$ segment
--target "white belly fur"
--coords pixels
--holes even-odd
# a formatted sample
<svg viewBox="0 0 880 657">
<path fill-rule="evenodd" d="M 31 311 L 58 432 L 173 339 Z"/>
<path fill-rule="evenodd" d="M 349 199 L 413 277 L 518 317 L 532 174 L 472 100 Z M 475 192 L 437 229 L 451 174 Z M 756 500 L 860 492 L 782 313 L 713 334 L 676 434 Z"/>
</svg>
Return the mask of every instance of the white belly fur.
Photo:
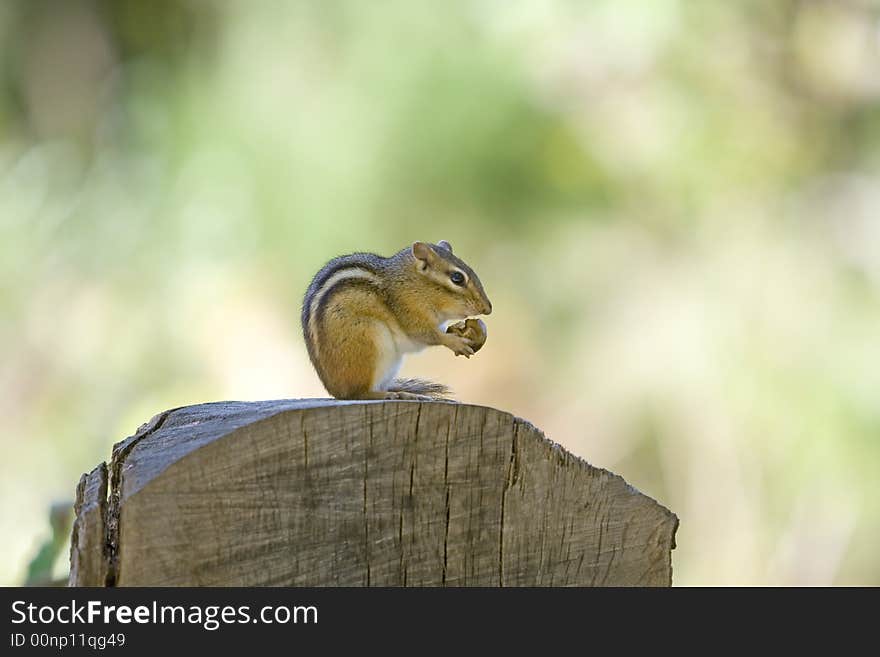
<svg viewBox="0 0 880 657">
<path fill-rule="evenodd" d="M 376 327 L 376 343 L 378 351 L 377 364 L 373 379 L 372 389 L 377 391 L 386 390 L 397 375 L 402 364 L 404 354 L 421 351 L 426 345 L 414 342 L 399 329 L 393 328 L 382 322 L 377 322 Z"/>
</svg>

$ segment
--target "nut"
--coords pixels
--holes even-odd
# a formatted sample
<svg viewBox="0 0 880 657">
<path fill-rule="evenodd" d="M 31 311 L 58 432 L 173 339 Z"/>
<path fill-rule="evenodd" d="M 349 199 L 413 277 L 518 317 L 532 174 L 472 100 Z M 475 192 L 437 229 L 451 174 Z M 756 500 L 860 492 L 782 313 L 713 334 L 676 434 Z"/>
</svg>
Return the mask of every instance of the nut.
<svg viewBox="0 0 880 657">
<path fill-rule="evenodd" d="M 480 319 L 472 318 L 449 325 L 446 331 L 447 333 L 456 334 L 471 340 L 471 346 L 476 354 L 485 343 L 487 338 L 487 331 L 486 324 Z"/>
</svg>

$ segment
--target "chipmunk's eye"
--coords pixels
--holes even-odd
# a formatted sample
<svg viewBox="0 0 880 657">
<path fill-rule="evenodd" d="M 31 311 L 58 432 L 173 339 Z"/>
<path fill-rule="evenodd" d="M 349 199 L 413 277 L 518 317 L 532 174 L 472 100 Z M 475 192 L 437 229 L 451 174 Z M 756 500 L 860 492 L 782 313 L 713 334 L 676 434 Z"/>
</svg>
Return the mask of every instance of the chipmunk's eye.
<svg viewBox="0 0 880 657">
<path fill-rule="evenodd" d="M 450 275 L 450 279 L 452 283 L 459 286 L 463 286 L 465 282 L 465 277 L 461 272 L 457 271 L 453 271 Z"/>
</svg>

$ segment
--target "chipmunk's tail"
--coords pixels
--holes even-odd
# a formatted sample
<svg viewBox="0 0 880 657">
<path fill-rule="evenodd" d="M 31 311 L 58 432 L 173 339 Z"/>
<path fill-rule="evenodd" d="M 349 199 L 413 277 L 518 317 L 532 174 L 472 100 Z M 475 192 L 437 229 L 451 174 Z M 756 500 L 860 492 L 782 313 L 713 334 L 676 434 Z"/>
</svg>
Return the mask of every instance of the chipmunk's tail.
<svg viewBox="0 0 880 657">
<path fill-rule="evenodd" d="M 395 379 L 388 387 L 388 392 L 405 392 L 409 393 L 429 396 L 441 400 L 450 398 L 451 392 L 449 388 L 442 384 L 419 379 L 405 378 L 407 379 Z"/>
</svg>

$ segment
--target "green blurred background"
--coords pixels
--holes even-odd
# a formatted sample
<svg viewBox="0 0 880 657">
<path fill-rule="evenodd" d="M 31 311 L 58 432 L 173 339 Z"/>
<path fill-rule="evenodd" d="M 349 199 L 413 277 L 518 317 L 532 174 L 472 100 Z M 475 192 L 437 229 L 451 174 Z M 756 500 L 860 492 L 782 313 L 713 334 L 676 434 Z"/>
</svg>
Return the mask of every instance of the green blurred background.
<svg viewBox="0 0 880 657">
<path fill-rule="evenodd" d="M 0 584 L 20 583 L 49 533 L 51 504 L 72 498 L 79 475 L 109 457 L 111 446 L 161 409 L 210 400 L 326 396 L 308 362 L 298 323 L 300 298 L 311 275 L 331 256 L 360 249 L 389 254 L 414 240 L 449 240 L 480 275 L 495 306 L 486 347 L 470 362 L 437 348 L 409 359 L 403 371 L 447 382 L 465 401 L 511 410 L 595 465 L 611 469 L 676 512 L 682 520 L 674 562 L 676 584 L 880 584 L 880 3 L 866 0 L 645 1 L 262 2 L 29 0 L 0 2 L 0 536 Z M 63 547 L 53 570 L 64 577 L 67 555 Z"/>
</svg>

